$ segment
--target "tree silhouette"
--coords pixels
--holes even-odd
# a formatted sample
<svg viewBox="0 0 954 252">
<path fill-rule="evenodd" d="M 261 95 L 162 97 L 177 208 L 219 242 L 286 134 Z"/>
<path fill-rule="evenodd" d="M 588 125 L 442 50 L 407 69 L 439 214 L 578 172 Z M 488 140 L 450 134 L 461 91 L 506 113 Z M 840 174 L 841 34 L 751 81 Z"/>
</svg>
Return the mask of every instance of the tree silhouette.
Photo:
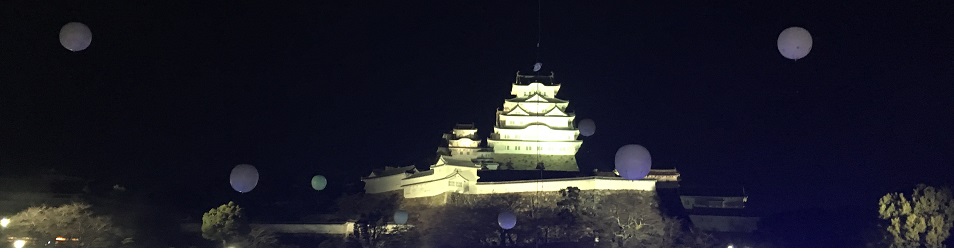
<svg viewBox="0 0 954 252">
<path fill-rule="evenodd" d="M 41 206 L 37 207 L 32 207 L 18 213 L 10 218 L 11 222 L 5 233 L 9 236 L 30 237 L 35 241 L 27 246 L 36 247 L 43 246 L 58 237 L 62 237 L 68 239 L 57 246 L 72 247 L 116 247 L 121 244 L 132 242 L 131 238 L 127 237 L 128 232 L 115 226 L 110 216 L 97 216 L 90 210 L 91 206 L 84 203 L 71 203 L 56 207 Z"/>
<path fill-rule="evenodd" d="M 228 247 L 230 243 L 240 242 L 242 238 L 249 234 L 251 230 L 245 218 L 243 209 L 235 203 L 231 201 L 216 208 L 211 209 L 207 212 L 203 214 L 201 230 L 203 238 L 214 241 L 221 241 L 224 248 Z"/>
<path fill-rule="evenodd" d="M 880 207 L 879 212 L 880 218 L 888 222 L 886 229 L 887 235 L 885 243 L 892 247 L 926 247 L 933 248 L 944 247 L 944 242 L 950 235 L 950 231 L 954 223 L 954 199 L 950 188 L 937 188 L 920 184 L 913 190 L 911 197 L 907 197 L 902 193 L 891 193 L 882 197 L 879 203 Z"/>
</svg>

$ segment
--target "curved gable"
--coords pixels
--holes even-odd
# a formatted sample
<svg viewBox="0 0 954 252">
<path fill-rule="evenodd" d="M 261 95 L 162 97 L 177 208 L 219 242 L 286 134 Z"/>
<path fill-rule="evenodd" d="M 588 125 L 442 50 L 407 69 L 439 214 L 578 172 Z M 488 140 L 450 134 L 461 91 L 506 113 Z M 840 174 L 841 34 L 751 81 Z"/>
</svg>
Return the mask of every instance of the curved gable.
<svg viewBox="0 0 954 252">
<path fill-rule="evenodd" d="M 551 110 L 545 113 L 545 116 L 568 116 L 566 113 L 561 110 L 556 106 L 554 106 Z"/>
<path fill-rule="evenodd" d="M 528 102 L 550 102 L 544 97 L 543 97 L 539 94 L 533 94 L 533 95 L 525 100 L 523 101 Z"/>
<path fill-rule="evenodd" d="M 516 106 L 505 114 L 508 115 L 527 115 L 525 116 L 531 115 L 519 105 L 516 105 Z"/>
</svg>

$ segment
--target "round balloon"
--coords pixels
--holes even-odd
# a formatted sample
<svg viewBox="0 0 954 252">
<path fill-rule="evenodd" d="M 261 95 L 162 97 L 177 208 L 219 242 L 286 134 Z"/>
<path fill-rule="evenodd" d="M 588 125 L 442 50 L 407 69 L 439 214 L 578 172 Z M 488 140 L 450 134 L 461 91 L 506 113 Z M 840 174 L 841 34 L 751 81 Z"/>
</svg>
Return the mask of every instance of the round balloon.
<svg viewBox="0 0 954 252">
<path fill-rule="evenodd" d="M 408 219 L 408 214 L 406 211 L 402 210 L 399 210 L 394 213 L 394 221 L 396 224 L 403 225 L 407 223 Z"/>
<path fill-rule="evenodd" d="M 59 34 L 59 39 L 62 46 L 71 51 L 75 52 L 85 50 L 91 43 L 92 37 L 91 30 L 84 24 L 77 22 L 70 22 L 62 27 Z"/>
<path fill-rule="evenodd" d="M 579 130 L 581 135 L 586 136 L 590 136 L 594 134 L 596 129 L 595 123 L 593 120 L 589 119 L 585 119 L 580 121 L 578 125 Z"/>
<path fill-rule="evenodd" d="M 631 144 L 620 147 L 615 156 L 615 163 L 616 169 L 621 177 L 631 180 L 637 180 L 642 179 L 649 173 L 651 166 L 651 158 L 650 154 L 646 148 L 640 145 L 632 144 Z"/>
<path fill-rule="evenodd" d="M 327 183 L 327 181 L 325 177 L 321 175 L 315 175 L 311 180 L 311 185 L 314 190 L 318 191 L 322 190 L 326 187 Z"/>
<path fill-rule="evenodd" d="M 811 35 L 806 29 L 799 27 L 791 27 L 782 31 L 779 35 L 777 43 L 779 52 L 786 58 L 794 60 L 800 59 L 806 56 L 811 50 L 813 42 Z"/>
<path fill-rule="evenodd" d="M 259 178 L 259 174 L 257 170 L 254 166 L 246 164 L 240 164 L 233 168 L 230 177 L 230 183 L 233 189 L 241 193 L 245 193 L 249 192 L 254 189 L 257 185 Z"/>
<path fill-rule="evenodd" d="M 507 230 L 511 229 L 515 226 L 516 222 L 516 218 L 515 214 L 509 211 L 505 211 L 498 214 L 498 225 L 502 228 Z"/>
</svg>

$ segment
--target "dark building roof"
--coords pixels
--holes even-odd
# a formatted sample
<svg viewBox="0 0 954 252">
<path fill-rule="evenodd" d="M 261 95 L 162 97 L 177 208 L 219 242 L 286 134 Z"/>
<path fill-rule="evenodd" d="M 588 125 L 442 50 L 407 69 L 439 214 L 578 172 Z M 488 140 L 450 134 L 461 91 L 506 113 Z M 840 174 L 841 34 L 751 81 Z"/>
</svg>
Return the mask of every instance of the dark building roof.
<svg viewBox="0 0 954 252">
<path fill-rule="evenodd" d="M 425 170 L 427 171 L 418 172 L 411 175 L 403 179 L 409 179 L 432 175 L 434 172 L 434 170 Z"/>
<path fill-rule="evenodd" d="M 454 129 L 461 129 L 465 130 L 476 129 L 475 124 L 473 123 L 466 124 L 464 123 L 459 123 L 454 126 Z"/>
<path fill-rule="evenodd" d="M 541 97 L 538 97 L 551 103 L 568 103 L 568 101 L 566 100 L 561 99 L 557 98 L 552 98 L 540 96 L 539 94 L 534 94 L 534 95 L 527 97 L 518 97 L 507 99 L 506 100 L 506 101 L 513 102 L 525 102 L 529 100 L 535 96 L 539 96 Z M 554 106 L 555 109 L 558 106 Z"/>
<path fill-rule="evenodd" d="M 697 207 L 690 210 L 686 210 L 689 215 L 698 215 L 721 216 L 725 216 L 748 217 L 756 217 L 744 208 L 709 208 Z"/>
<path fill-rule="evenodd" d="M 746 196 L 745 192 L 743 187 L 700 187 L 682 186 L 680 189 L 680 194 L 683 196 L 697 196 L 720 197 L 742 197 Z"/>
<path fill-rule="evenodd" d="M 374 176 L 372 177 L 381 177 L 393 175 L 407 172 L 416 173 L 417 171 L 415 167 L 416 166 L 410 165 L 412 166 L 398 167 L 387 167 L 384 169 L 376 169 L 372 170 L 372 172 Z"/>
<path fill-rule="evenodd" d="M 517 84 L 526 85 L 536 82 L 538 82 L 548 86 L 556 85 L 554 75 L 551 71 L 550 75 L 521 75 L 518 71 L 516 81 Z"/>
</svg>

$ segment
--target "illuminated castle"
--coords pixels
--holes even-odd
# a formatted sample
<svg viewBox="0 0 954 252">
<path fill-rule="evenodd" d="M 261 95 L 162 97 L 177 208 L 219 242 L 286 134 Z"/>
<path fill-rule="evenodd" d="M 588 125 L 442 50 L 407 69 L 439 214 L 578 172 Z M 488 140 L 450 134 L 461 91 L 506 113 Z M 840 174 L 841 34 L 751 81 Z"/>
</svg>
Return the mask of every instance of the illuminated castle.
<svg viewBox="0 0 954 252">
<path fill-rule="evenodd" d="M 574 124 L 575 114 L 567 110 L 568 101 L 556 98 L 561 85 L 554 81 L 554 75 L 521 75 L 518 71 L 510 93 L 516 97 L 504 100 L 503 108 L 497 110 L 494 130 L 485 143 L 477 136 L 477 128 L 472 124 L 457 124 L 450 134 L 444 134 L 444 145 L 437 149 L 438 161 L 425 171 L 419 171 L 414 166 L 400 167 L 388 167 L 382 170 L 376 170 L 361 180 L 365 182 L 365 192 L 371 194 L 402 190 L 405 198 L 429 197 L 448 192 L 468 194 L 485 194 L 542 191 L 556 191 L 572 186 L 585 190 L 629 190 L 654 191 L 658 182 L 677 182 L 680 174 L 674 169 L 652 170 L 646 178 L 634 181 L 623 179 L 612 173 L 583 173 L 578 167 L 575 156 L 582 143 L 578 130 Z M 586 171 L 596 170 L 594 166 Z"/>
</svg>

